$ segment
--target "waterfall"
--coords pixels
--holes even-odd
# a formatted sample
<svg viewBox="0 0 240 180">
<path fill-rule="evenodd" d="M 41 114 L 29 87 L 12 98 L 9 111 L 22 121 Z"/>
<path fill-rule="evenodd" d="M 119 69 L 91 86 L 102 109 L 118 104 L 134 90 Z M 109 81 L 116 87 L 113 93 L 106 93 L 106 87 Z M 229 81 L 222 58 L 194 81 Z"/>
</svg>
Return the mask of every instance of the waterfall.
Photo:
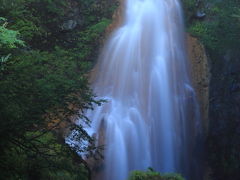
<svg viewBox="0 0 240 180">
<path fill-rule="evenodd" d="M 195 169 L 196 164 L 194 152 L 196 148 L 197 137 L 200 127 L 199 113 L 195 93 L 190 81 L 188 70 L 182 14 L 181 5 L 179 0 L 125 0 L 125 11 L 122 24 L 111 35 L 103 50 L 96 67 L 92 83 L 92 87 L 96 95 L 101 99 L 108 100 L 101 106 L 96 106 L 94 110 L 87 111 L 86 114 L 92 121 L 91 128 L 87 130 L 91 134 L 95 134 L 96 138 L 100 138 L 100 131 L 104 130 L 104 142 L 105 146 L 104 155 L 104 180 L 126 180 L 130 171 L 135 170 L 145 170 L 150 167 L 159 172 L 177 172 L 182 173 L 187 179 L 198 180 Z"/>
</svg>

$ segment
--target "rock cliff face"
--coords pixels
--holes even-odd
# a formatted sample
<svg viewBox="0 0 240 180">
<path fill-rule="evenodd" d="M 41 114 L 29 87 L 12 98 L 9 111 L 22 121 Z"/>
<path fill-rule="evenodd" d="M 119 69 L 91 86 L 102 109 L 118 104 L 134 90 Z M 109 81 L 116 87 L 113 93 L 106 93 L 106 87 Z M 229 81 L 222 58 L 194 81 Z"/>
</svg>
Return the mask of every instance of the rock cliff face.
<svg viewBox="0 0 240 180">
<path fill-rule="evenodd" d="M 122 22 L 123 16 L 122 16 L 124 8 L 124 0 L 120 0 L 116 1 L 117 0 L 113 0 L 111 1 L 115 1 L 119 3 L 119 5 L 117 9 L 115 11 L 112 17 L 112 23 L 108 26 L 106 30 L 106 34 L 107 36 L 115 30 Z"/>
<path fill-rule="evenodd" d="M 204 47 L 197 39 L 189 35 L 187 37 L 187 45 L 189 57 L 190 71 L 192 79 L 192 82 L 197 94 L 198 102 L 199 102 L 202 121 L 204 133 L 206 134 L 208 130 L 208 126 L 209 120 L 208 122 L 209 102 L 209 79 L 210 77 L 208 60 Z"/>
<path fill-rule="evenodd" d="M 219 56 L 218 58 L 211 62 L 211 69 L 212 77 L 210 83 L 210 94 L 209 115 L 210 122 L 207 145 L 208 155 L 208 160 L 213 172 L 213 180 L 222 180 L 231 178 L 234 179 L 239 179 L 240 175 L 239 169 L 240 167 L 240 151 L 239 153 L 240 145 L 239 141 L 240 133 L 240 66 L 240 52 L 234 54 L 233 52 L 229 51 L 222 56 Z"/>
<path fill-rule="evenodd" d="M 210 85 L 210 68 L 207 55 L 204 47 L 197 38 L 187 35 L 187 48 L 189 57 L 190 71 L 194 88 L 195 88 L 199 104 L 202 122 L 204 137 L 205 139 L 208 135 L 209 127 L 209 107 Z M 204 180 L 210 180 L 209 175 L 210 172 L 207 164 L 204 168 Z M 204 164 L 207 163 L 205 158 L 204 163 Z"/>
</svg>

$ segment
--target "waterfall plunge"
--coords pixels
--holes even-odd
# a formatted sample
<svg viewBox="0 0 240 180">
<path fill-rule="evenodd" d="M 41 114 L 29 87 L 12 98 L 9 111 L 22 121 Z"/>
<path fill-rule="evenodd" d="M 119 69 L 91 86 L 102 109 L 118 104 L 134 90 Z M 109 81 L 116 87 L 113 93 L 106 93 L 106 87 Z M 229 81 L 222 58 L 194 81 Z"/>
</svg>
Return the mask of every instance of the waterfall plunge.
<svg viewBox="0 0 240 180">
<path fill-rule="evenodd" d="M 105 140 L 105 173 L 104 180 L 126 180 L 128 175 L 131 170 L 145 170 L 150 167 L 157 171 L 164 172 L 179 172 L 190 179 L 199 179 L 193 176 L 195 163 L 193 150 L 195 145 L 197 130 L 201 128 L 198 116 L 198 107 L 195 98 L 195 94 L 190 82 L 188 74 L 187 59 L 185 49 L 183 25 L 181 7 L 178 0 L 126 0 L 125 5 L 125 14 L 123 23 L 111 36 L 104 48 L 96 68 L 95 77 L 92 83 L 93 90 L 100 99 L 106 99 L 108 102 L 101 106 L 96 106 L 93 112 L 89 110 L 86 114 L 92 121 L 91 129 L 87 130 L 91 134 L 98 134 L 101 128 L 104 128 Z"/>
</svg>

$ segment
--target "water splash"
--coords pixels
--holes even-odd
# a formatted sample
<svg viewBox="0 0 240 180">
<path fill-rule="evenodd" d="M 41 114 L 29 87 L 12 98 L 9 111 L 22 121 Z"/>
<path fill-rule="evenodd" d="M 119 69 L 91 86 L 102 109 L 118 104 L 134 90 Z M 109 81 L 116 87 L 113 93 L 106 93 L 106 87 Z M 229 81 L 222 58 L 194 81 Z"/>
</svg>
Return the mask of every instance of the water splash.
<svg viewBox="0 0 240 180">
<path fill-rule="evenodd" d="M 98 62 L 92 84 L 95 93 L 102 99 L 109 100 L 102 106 L 95 107 L 95 111 L 88 111 L 87 115 L 92 121 L 92 125 L 88 133 L 99 135 L 100 128 L 103 128 L 105 133 L 105 175 L 104 180 L 126 180 L 130 170 L 146 170 L 146 168 L 151 167 L 160 172 L 179 172 L 190 179 L 197 180 L 194 168 L 194 146 L 197 132 L 200 128 L 200 123 L 194 89 L 192 87 L 189 79 L 186 54 L 182 14 L 180 4 L 178 0 L 127 0 L 125 3 L 125 14 L 123 23 L 111 36 L 105 46 Z"/>
</svg>

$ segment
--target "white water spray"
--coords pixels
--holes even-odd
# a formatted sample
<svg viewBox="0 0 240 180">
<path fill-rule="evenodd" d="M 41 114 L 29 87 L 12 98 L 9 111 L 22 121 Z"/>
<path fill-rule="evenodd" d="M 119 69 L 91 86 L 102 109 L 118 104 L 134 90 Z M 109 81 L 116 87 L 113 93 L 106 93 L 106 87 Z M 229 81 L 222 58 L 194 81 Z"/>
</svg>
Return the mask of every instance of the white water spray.
<svg viewBox="0 0 240 180">
<path fill-rule="evenodd" d="M 196 134 L 199 128 L 198 107 L 195 98 L 195 94 L 189 79 L 181 8 L 180 4 L 178 0 L 127 0 L 125 4 L 125 14 L 123 24 L 112 34 L 101 55 L 96 69 L 95 76 L 92 86 L 97 96 L 108 101 L 104 105 L 95 107 L 94 111 L 88 111 L 87 115 L 92 121 L 92 125 L 89 133 L 98 133 L 102 127 L 105 133 L 105 165 L 104 180 L 126 180 L 131 170 L 145 170 L 149 167 L 161 172 L 180 172 L 186 177 L 191 177 L 194 165 L 194 156 L 193 151 Z"/>
</svg>

